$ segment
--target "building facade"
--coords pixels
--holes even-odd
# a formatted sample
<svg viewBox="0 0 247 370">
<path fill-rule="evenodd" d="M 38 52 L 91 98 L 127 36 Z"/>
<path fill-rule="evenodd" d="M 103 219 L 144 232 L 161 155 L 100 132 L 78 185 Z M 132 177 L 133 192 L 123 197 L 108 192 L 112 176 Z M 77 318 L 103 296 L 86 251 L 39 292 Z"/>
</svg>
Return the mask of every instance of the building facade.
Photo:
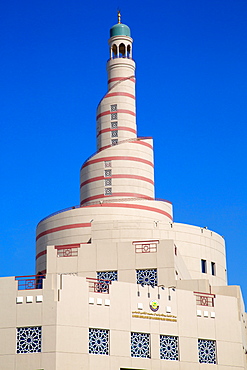
<svg viewBox="0 0 247 370">
<path fill-rule="evenodd" d="M 227 285 L 225 243 L 221 236 L 208 229 L 174 222 L 172 204 L 168 201 L 155 199 L 154 188 L 153 142 L 151 137 L 137 137 L 135 99 L 135 63 L 132 57 L 133 43 L 129 27 L 121 23 L 119 14 L 119 22 L 110 29 L 109 49 L 110 55 L 107 63 L 108 91 L 97 106 L 97 152 L 85 161 L 80 170 L 80 205 L 58 212 L 43 219 L 37 226 L 36 245 L 36 276 L 0 278 L 0 370 L 94 370 L 98 369 L 121 370 L 203 369 L 232 370 L 247 369 L 246 315 L 240 287 Z"/>
</svg>

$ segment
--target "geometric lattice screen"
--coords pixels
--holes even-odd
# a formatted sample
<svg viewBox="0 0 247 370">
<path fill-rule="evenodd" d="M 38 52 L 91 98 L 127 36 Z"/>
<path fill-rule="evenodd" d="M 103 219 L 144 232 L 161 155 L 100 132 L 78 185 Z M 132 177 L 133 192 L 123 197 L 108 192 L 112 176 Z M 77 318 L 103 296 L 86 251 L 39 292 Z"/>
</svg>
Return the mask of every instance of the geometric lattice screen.
<svg viewBox="0 0 247 370">
<path fill-rule="evenodd" d="M 118 279 L 117 271 L 100 271 L 102 272 L 97 272 L 97 279 L 100 280 L 115 281 L 119 280 Z"/>
<path fill-rule="evenodd" d="M 41 352 L 42 331 L 42 327 L 23 327 L 21 328 L 17 328 L 17 353 L 32 353 Z"/>
<path fill-rule="evenodd" d="M 137 284 L 146 285 L 150 285 L 153 287 L 158 285 L 157 276 L 157 269 L 145 269 L 143 270 L 136 270 Z"/>
<path fill-rule="evenodd" d="M 96 329 L 90 328 L 89 331 L 89 352 L 90 354 L 109 355 L 109 330 L 103 329 Z"/>
<path fill-rule="evenodd" d="M 177 360 L 177 362 L 179 358 L 178 353 L 178 337 L 176 336 L 174 336 L 160 335 L 160 357 L 161 359 L 170 360 Z"/>
<path fill-rule="evenodd" d="M 150 334 L 133 332 L 131 334 L 131 356 L 134 357 L 150 358 Z"/>
<path fill-rule="evenodd" d="M 216 364 L 216 342 L 213 340 L 198 339 L 198 344 L 199 362 L 201 363 Z"/>
</svg>

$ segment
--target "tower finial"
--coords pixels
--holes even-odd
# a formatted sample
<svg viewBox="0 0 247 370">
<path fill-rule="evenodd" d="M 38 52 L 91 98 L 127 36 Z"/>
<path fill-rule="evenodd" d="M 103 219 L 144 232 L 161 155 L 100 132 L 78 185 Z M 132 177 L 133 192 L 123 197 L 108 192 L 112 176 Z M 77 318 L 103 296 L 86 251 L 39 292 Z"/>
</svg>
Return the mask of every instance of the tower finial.
<svg viewBox="0 0 247 370">
<path fill-rule="evenodd" d="M 118 11 L 118 24 L 122 23 L 121 22 L 121 14 L 119 9 Z"/>
</svg>

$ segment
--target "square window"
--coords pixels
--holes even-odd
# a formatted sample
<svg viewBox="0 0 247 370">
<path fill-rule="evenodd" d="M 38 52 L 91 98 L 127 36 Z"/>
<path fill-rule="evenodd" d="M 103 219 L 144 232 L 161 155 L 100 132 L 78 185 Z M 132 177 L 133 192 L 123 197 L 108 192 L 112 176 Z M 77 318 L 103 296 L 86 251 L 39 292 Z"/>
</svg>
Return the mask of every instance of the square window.
<svg viewBox="0 0 247 370">
<path fill-rule="evenodd" d="M 103 329 L 95 329 L 89 328 L 89 353 L 92 354 L 105 355 L 109 355 L 109 330 Z"/>
<path fill-rule="evenodd" d="M 131 335 L 131 357 L 135 357 L 150 358 L 150 334 L 132 332 Z"/>
<path fill-rule="evenodd" d="M 112 146 L 119 144 L 118 143 L 118 139 L 113 139 L 112 142 Z"/>
<path fill-rule="evenodd" d="M 118 137 L 118 130 L 113 130 L 115 131 L 111 131 L 111 136 L 114 137 Z"/>
<path fill-rule="evenodd" d="M 113 104 L 112 106 L 111 104 L 111 112 L 113 112 L 117 111 L 117 104 Z"/>
<path fill-rule="evenodd" d="M 111 128 L 113 129 L 118 127 L 118 122 L 117 121 L 113 121 L 112 123 L 111 121 Z"/>
<path fill-rule="evenodd" d="M 176 336 L 160 335 L 160 357 L 161 359 L 170 360 L 174 360 L 178 361 L 178 337 Z"/>
<path fill-rule="evenodd" d="M 211 262 L 211 271 L 212 275 L 214 275 L 215 277 L 216 273 L 216 264 L 213 262 Z"/>
<path fill-rule="evenodd" d="M 112 173 L 112 171 L 110 170 L 104 170 L 104 176 L 107 177 L 111 177 Z"/>
<path fill-rule="evenodd" d="M 202 273 L 207 273 L 207 267 L 206 260 L 202 259 L 201 262 L 201 269 Z"/>
<path fill-rule="evenodd" d="M 110 177 L 109 179 L 105 179 L 105 186 L 111 186 L 112 184 L 112 180 Z"/>
<path fill-rule="evenodd" d="M 111 161 L 105 161 L 105 167 L 111 167 Z"/>
<path fill-rule="evenodd" d="M 119 117 L 117 117 L 117 113 L 111 113 L 111 120 L 115 120 Z"/>
<path fill-rule="evenodd" d="M 32 353 L 41 352 L 42 331 L 42 327 L 20 327 L 22 328 L 17 328 L 17 353 Z"/>
<path fill-rule="evenodd" d="M 112 195 L 112 188 L 105 188 L 105 195 Z"/>
<path fill-rule="evenodd" d="M 216 341 L 212 340 L 198 339 L 198 346 L 199 362 L 202 363 L 216 364 Z"/>
<path fill-rule="evenodd" d="M 158 281 L 157 276 L 157 269 L 145 269 L 143 270 L 136 270 L 137 282 L 137 284 L 141 284 L 142 286 L 147 285 L 151 285 L 152 287 L 157 286 Z"/>
</svg>

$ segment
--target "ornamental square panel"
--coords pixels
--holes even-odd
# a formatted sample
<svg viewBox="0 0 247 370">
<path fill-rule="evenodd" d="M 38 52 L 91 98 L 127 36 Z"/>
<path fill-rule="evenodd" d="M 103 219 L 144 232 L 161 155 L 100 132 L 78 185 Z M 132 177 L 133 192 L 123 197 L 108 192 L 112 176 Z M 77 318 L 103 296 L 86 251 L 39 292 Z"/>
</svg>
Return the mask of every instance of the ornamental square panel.
<svg viewBox="0 0 247 370">
<path fill-rule="evenodd" d="M 105 167 L 108 168 L 106 167 L 111 167 L 111 160 L 107 161 L 105 161 Z"/>
<path fill-rule="evenodd" d="M 119 144 L 118 143 L 118 139 L 113 139 L 112 142 L 112 146 Z"/>
<path fill-rule="evenodd" d="M 111 113 L 111 120 L 115 120 L 118 119 L 117 114 L 118 113 Z"/>
<path fill-rule="evenodd" d="M 141 270 L 136 270 L 137 284 L 146 285 L 151 285 L 152 287 L 157 286 L 158 282 L 157 275 L 157 269 L 145 269 Z"/>
<path fill-rule="evenodd" d="M 42 327 L 20 327 L 22 328 L 17 328 L 17 353 L 32 353 L 41 352 L 42 332 Z"/>
<path fill-rule="evenodd" d="M 57 257 L 71 257 L 78 256 L 78 248 L 65 248 L 61 249 L 57 249 Z"/>
<path fill-rule="evenodd" d="M 157 251 L 157 242 L 150 243 L 146 242 L 136 242 L 132 243 L 135 245 L 135 253 L 156 253 Z"/>
<path fill-rule="evenodd" d="M 135 357 L 150 358 L 150 334 L 144 333 L 140 333 L 132 332 L 131 335 L 131 357 Z"/>
<path fill-rule="evenodd" d="M 117 104 L 113 104 L 112 106 L 111 104 L 111 112 L 113 112 L 117 111 Z"/>
<path fill-rule="evenodd" d="M 112 184 L 112 180 L 110 177 L 109 179 L 105 179 L 105 186 L 111 186 Z"/>
<path fill-rule="evenodd" d="M 174 360 L 178 361 L 179 357 L 178 352 L 178 337 L 176 336 L 160 335 L 160 357 L 161 359 L 170 360 Z"/>
<path fill-rule="evenodd" d="M 109 355 L 109 330 L 103 329 L 97 329 L 89 328 L 89 353 L 92 354 L 105 355 Z"/>
<path fill-rule="evenodd" d="M 118 137 L 118 130 L 113 130 L 115 131 L 111 131 L 111 137 Z"/>
<path fill-rule="evenodd" d="M 104 196 L 105 195 L 112 195 L 112 188 L 105 188 Z"/>
<path fill-rule="evenodd" d="M 199 362 L 201 363 L 216 364 L 216 341 L 212 340 L 198 339 L 198 346 Z"/>
<path fill-rule="evenodd" d="M 107 177 L 111 177 L 112 175 L 112 170 L 104 170 L 104 176 Z"/>
<path fill-rule="evenodd" d="M 118 122 L 117 121 L 113 121 L 112 123 L 111 121 L 111 128 L 113 129 L 118 127 Z"/>
</svg>

